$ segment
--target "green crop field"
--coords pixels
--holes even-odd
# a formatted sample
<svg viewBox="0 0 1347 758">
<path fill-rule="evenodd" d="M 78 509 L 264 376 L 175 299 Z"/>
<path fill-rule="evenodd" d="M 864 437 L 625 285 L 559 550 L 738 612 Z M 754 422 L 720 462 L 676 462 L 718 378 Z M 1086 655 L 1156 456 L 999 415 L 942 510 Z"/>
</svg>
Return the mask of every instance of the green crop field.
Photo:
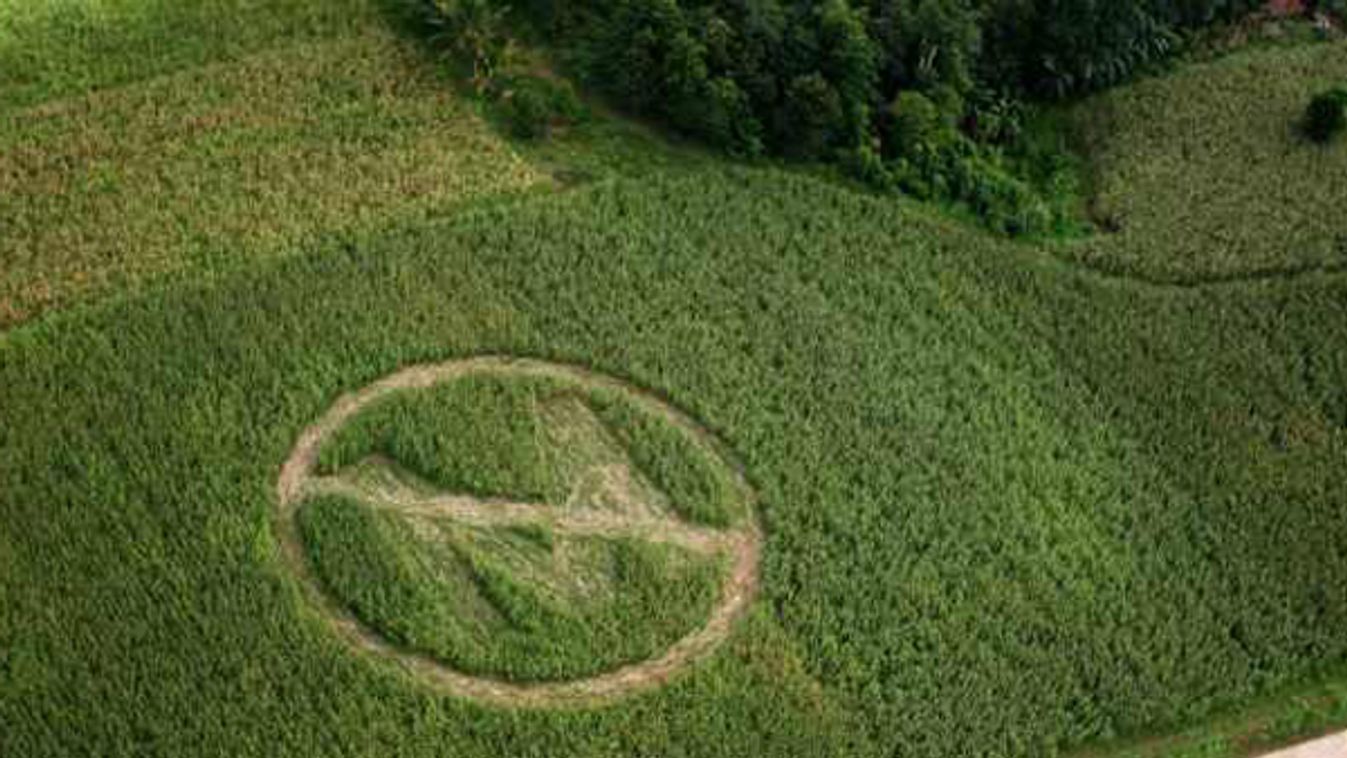
<svg viewBox="0 0 1347 758">
<path fill-rule="evenodd" d="M 1347 192 L 1347 144 L 1314 146 L 1297 135 L 1299 116 L 1313 93 L 1347 79 L 1347 56 L 1339 45 L 1313 45 L 1227 58 L 1190 67 L 1179 73 L 1093 98 L 1076 109 L 1082 140 L 1090 148 L 1097 173 L 1093 213 L 1118 232 L 1099 244 L 1081 244 L 1073 256 L 1099 269 L 1157 282 L 1196 283 L 1289 275 L 1316 269 L 1347 270 L 1347 226 L 1341 213 Z"/>
<path fill-rule="evenodd" d="M 1010 241 L 931 207 L 786 166 L 735 163 L 671 141 L 605 111 L 541 146 L 504 138 L 436 60 L 373 3 L 0 1 L 0 756 L 1131 756 L 1231 756 L 1347 723 L 1347 144 L 1310 147 L 1293 130 L 1297 102 L 1347 69 L 1344 42 L 1252 49 L 1081 101 L 1067 116 L 1090 145 L 1091 213 L 1111 226 L 1083 239 Z"/>
<path fill-rule="evenodd" d="M 448 205 L 540 186 L 545 180 L 489 129 L 445 83 L 416 62 L 416 53 L 384 32 L 304 43 L 83 96 L 56 100 L 0 115 L 0 213 L 5 214 L 5 240 L 0 252 L 0 326 L 83 295 L 116 292 L 164 274 L 200 274 L 235 263 L 284 253 L 320 235 L 443 212 Z"/>
</svg>

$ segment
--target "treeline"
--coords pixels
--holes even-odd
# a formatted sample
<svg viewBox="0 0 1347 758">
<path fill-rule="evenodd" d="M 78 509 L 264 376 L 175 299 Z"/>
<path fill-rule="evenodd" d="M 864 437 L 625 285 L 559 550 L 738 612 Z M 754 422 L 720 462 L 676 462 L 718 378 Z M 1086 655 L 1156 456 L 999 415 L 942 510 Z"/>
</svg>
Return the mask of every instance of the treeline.
<svg viewBox="0 0 1347 758">
<path fill-rule="evenodd" d="M 995 226 L 1014 233 L 1056 226 L 1063 216 L 1053 199 L 1065 190 L 1060 151 L 1025 139 L 1025 102 L 1066 97 L 1112 85 L 1174 53 L 1185 31 L 1236 18 L 1259 7 L 1265 0 L 433 0 L 440 8 L 508 2 L 511 17 L 528 17 L 585 85 L 603 92 L 629 111 L 656 118 L 730 153 L 838 161 L 872 185 L 964 204 Z"/>
<path fill-rule="evenodd" d="M 1000 96 L 1060 97 L 1116 83 L 1174 50 L 1179 30 L 1233 18 L 1260 5 L 1257 0 L 512 0 L 564 45 L 585 80 L 639 113 L 656 116 L 718 145 L 741 152 L 817 156 L 892 136 L 885 127 L 886 111 L 902 91 L 924 92 L 944 110 L 981 105 Z"/>
</svg>

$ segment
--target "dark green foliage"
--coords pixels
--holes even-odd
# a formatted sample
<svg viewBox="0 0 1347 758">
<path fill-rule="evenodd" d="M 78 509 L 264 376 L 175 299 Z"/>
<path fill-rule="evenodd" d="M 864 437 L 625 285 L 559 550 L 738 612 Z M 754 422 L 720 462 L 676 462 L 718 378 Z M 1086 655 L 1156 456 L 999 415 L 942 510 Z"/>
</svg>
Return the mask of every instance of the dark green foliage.
<svg viewBox="0 0 1347 758">
<path fill-rule="evenodd" d="M 541 20 L 564 43 L 588 81 L 638 112 L 661 116 L 683 130 L 735 151 L 752 152 L 760 146 L 754 137 L 765 134 L 765 146 L 779 154 L 820 157 L 828 146 L 848 151 L 859 147 L 874 130 L 874 104 L 889 100 L 902 90 L 946 87 L 963 96 L 980 87 L 1056 98 L 1113 85 L 1168 57 L 1180 46 L 1180 30 L 1231 19 L 1258 6 L 1253 0 L 741 0 L 588 0 L 561 6 L 549 5 Z M 744 122 L 740 133 L 727 126 L 726 120 Z M 523 4 L 537 14 L 536 4 Z"/>
<path fill-rule="evenodd" d="M 1264 0 L 985 0 L 984 49 L 981 74 L 984 84 L 1006 87 L 1041 97 L 1059 98 L 1109 87 L 1167 59 L 1180 48 L 1183 32 L 1210 24 L 1234 20 L 1265 5 Z"/>
<path fill-rule="evenodd" d="M 1151 0 L 1148 6 L 1159 19 L 1180 28 L 1192 29 L 1211 24 L 1236 21 L 1250 13 L 1262 10 L 1267 6 L 1266 0 Z M 1310 5 L 1314 4 L 1317 0 L 1310 0 Z"/>
<path fill-rule="evenodd" d="M 538 139 L 547 137 L 556 126 L 576 124 L 588 117 L 587 110 L 571 85 L 567 82 L 534 76 L 512 77 L 503 87 L 503 91 L 498 102 L 500 110 L 513 136 L 522 139 Z"/>
<path fill-rule="evenodd" d="M 980 146 L 1019 152 L 1025 112 L 1021 96 L 1058 98 L 1111 86 L 1168 57 L 1179 47 L 1179 30 L 1232 18 L 1251 7 L 1246 0 L 605 0 L 549 5 L 539 18 L 585 80 L 637 113 L 659 117 L 678 129 L 738 155 L 769 153 L 808 160 L 840 160 L 847 172 L 883 190 L 901 187 L 920 196 L 953 199 L 975 210 L 994 229 L 1036 230 L 1061 227 L 1049 206 L 1075 206 L 1075 200 L 1060 202 L 1054 191 L 1076 183 L 1018 175 L 1021 164 Z M 934 102 L 948 126 L 938 138 L 926 102 Z M 959 131 L 976 145 L 949 154 Z M 901 162 L 885 167 L 875 157 Z"/>
<path fill-rule="evenodd" d="M 1347 22 L 1347 0 L 1309 0 L 1308 7 L 1313 10 L 1335 18 L 1340 22 Z"/>
<path fill-rule="evenodd" d="M 991 6 L 984 63 L 987 80 L 998 85 L 1024 89 L 1037 96 L 1061 98 L 1068 95 L 1100 89 L 1125 80 L 1144 67 L 1166 59 L 1179 44 L 1172 27 L 1159 20 L 1143 3 L 1132 0 L 993 0 Z"/>
<path fill-rule="evenodd" d="M 978 143 L 1007 146 L 1023 146 L 1020 141 L 1023 135 L 1029 110 L 1021 100 L 1003 91 L 998 92 L 981 88 L 972 95 L 967 122 L 967 131 Z"/>
<path fill-rule="evenodd" d="M 1316 142 L 1327 143 L 1347 128 L 1347 88 L 1340 87 L 1316 94 L 1311 100 L 1306 110 L 1304 127 L 1307 135 Z"/>
<path fill-rule="evenodd" d="M 825 156 L 828 147 L 844 124 L 842 101 L 837 91 L 819 72 L 797 77 L 789 83 L 781 120 L 775 130 L 786 152 L 797 157 L 818 158 Z M 793 139 L 780 139 L 785 133 L 790 133 Z"/>
<path fill-rule="evenodd" d="M 552 113 L 549 101 L 543 93 L 534 88 L 523 88 L 515 90 L 503 98 L 500 106 L 513 136 L 523 139 L 534 139 L 545 136 L 551 127 Z"/>
<path fill-rule="evenodd" d="M 870 102 L 879 58 L 866 30 L 863 17 L 842 0 L 824 0 L 786 4 L 773 0 L 695 5 L 672 0 L 619 0 L 615 2 L 574 3 L 554 11 L 547 24 L 572 43 L 568 54 L 585 80 L 635 112 L 661 117 L 681 130 L 732 152 L 752 155 L 764 150 L 804 157 L 827 157 L 833 149 L 858 146 L 870 128 Z"/>
<path fill-rule="evenodd" d="M 838 93 L 842 113 L 841 132 L 833 136 L 832 142 L 842 149 L 851 148 L 864 143 L 870 132 L 870 104 L 875 89 L 880 56 L 873 42 L 868 36 L 863 16 L 851 7 L 849 0 L 823 0 L 815 12 L 815 21 L 804 28 L 817 29 L 818 71 Z"/>
<path fill-rule="evenodd" d="M 964 107 L 962 99 L 950 88 L 940 87 L 933 93 L 944 100 L 943 105 L 917 91 L 902 92 L 889 107 L 883 124 L 890 160 L 886 166 L 858 159 L 847 165 L 853 174 L 878 187 L 896 187 L 918 198 L 955 203 L 965 208 L 995 231 L 1011 235 L 1046 234 L 1066 230 L 1075 211 L 1071 205 L 1077 192 L 1069 180 L 1076 168 L 1057 159 L 1066 154 L 1061 146 L 1047 148 L 1015 138 L 1016 152 L 1007 152 L 991 144 L 979 144 L 954 127 Z M 1002 123 L 997 128 L 1020 130 L 1022 126 Z"/>
<path fill-rule="evenodd" d="M 895 155 L 916 155 L 926 151 L 937 150 L 952 143 L 958 136 L 946 116 L 931 98 L 917 91 L 904 91 L 888 107 L 884 143 Z"/>
<path fill-rule="evenodd" d="M 881 95 L 891 99 L 901 88 L 915 87 L 929 89 L 943 84 L 965 93 L 973 88 L 982 42 L 980 3 L 975 0 L 868 0 L 871 33 L 881 48 L 883 55 Z"/>
<path fill-rule="evenodd" d="M 511 41 L 506 19 L 508 6 L 499 0 L 424 0 L 429 6 L 428 20 L 431 25 L 440 28 L 437 37 L 470 63 L 472 70 L 472 82 L 479 93 L 484 92 L 505 64 Z"/>
</svg>

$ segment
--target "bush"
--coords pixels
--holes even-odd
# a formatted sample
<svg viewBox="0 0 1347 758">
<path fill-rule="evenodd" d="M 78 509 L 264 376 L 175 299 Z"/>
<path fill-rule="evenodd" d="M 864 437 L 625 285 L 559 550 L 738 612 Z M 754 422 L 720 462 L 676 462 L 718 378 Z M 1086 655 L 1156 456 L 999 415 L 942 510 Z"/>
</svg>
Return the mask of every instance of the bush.
<svg viewBox="0 0 1347 758">
<path fill-rule="evenodd" d="M 501 102 L 501 107 L 511 133 L 517 138 L 526 139 L 534 139 L 546 136 L 550 130 L 551 120 L 551 110 L 544 96 L 535 89 L 522 89 L 505 95 Z"/>
<path fill-rule="evenodd" d="M 450 48 L 470 61 L 473 69 L 472 82 L 479 93 L 484 92 L 507 61 L 511 50 L 511 42 L 505 26 L 508 8 L 502 0 L 428 0 L 428 19 L 430 24 L 439 30 L 436 36 L 448 44 Z"/>
<path fill-rule="evenodd" d="M 807 75 L 797 77 L 787 86 L 785 102 L 782 109 L 782 118 L 778 120 L 776 130 L 784 152 L 794 157 L 805 158 L 817 158 L 825 155 L 827 147 L 844 129 L 844 114 L 840 94 L 819 72 Z"/>
<path fill-rule="evenodd" d="M 1347 88 L 1340 87 L 1319 94 L 1313 97 L 1307 109 L 1305 119 L 1305 132 L 1313 140 L 1320 143 L 1327 143 L 1347 128 Z"/>
<path fill-rule="evenodd" d="M 1114 85 L 1134 75 L 1138 70 L 1168 57 L 1179 45 L 1174 29 L 1149 9 L 1149 3 L 1132 0 L 993 0 L 986 31 L 988 52 L 983 61 L 983 80 L 999 87 L 1024 91 L 1040 97 L 1061 98 Z"/>
<path fill-rule="evenodd" d="M 950 130 L 940 109 L 931 98 L 920 92 L 908 91 L 899 94 L 888 108 L 884 142 L 893 155 L 913 155 L 936 149 L 948 141 Z"/>
<path fill-rule="evenodd" d="M 512 134 L 520 139 L 536 139 L 546 137 L 555 125 L 576 123 L 587 118 L 587 112 L 573 89 L 568 83 L 532 76 L 514 78 L 503 91 L 500 101 L 501 112 Z"/>
<path fill-rule="evenodd" d="M 844 153 L 842 159 L 842 167 L 847 174 L 872 188 L 882 191 L 891 191 L 900 189 L 900 175 L 894 166 L 885 163 L 882 157 L 873 147 L 866 145 Z"/>
<path fill-rule="evenodd" d="M 946 0 L 939 2 L 904 0 L 871 0 L 871 31 L 883 54 L 881 91 L 883 96 L 892 98 L 900 89 L 912 87 L 927 89 L 943 84 L 963 93 L 972 89 L 982 38 L 977 3 L 967 0 Z"/>
</svg>

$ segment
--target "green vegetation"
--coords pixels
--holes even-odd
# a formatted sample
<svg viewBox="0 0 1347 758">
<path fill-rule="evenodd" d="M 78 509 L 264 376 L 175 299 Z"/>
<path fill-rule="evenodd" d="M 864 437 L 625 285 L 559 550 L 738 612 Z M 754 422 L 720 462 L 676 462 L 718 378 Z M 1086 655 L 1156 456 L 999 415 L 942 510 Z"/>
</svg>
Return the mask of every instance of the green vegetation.
<svg viewBox="0 0 1347 758">
<path fill-rule="evenodd" d="M 520 139 L 536 139 L 548 137 L 556 126 L 571 126 L 586 120 L 589 115 L 574 89 L 568 83 L 537 76 L 516 76 L 502 82 L 500 106 L 513 136 Z"/>
<path fill-rule="evenodd" d="M 1308 136 L 1316 142 L 1324 143 L 1328 142 L 1347 128 L 1347 87 L 1339 87 L 1314 95 L 1307 109 L 1305 127 Z"/>
<path fill-rule="evenodd" d="M 1261 5 L 1257 0 L 1111 0 L 759 0 L 753 3 L 676 0 L 586 0 L 566 4 L 525 0 L 434 0 L 470 19 L 463 26 L 477 28 L 463 9 L 490 6 L 532 17 L 553 39 L 560 40 L 568 58 L 582 75 L 635 110 L 664 118 L 677 127 L 735 151 L 822 156 L 829 149 L 851 150 L 865 147 L 876 130 L 874 102 L 889 102 L 902 91 L 951 89 L 960 98 L 981 91 L 1063 95 L 1112 85 L 1179 48 L 1178 31 L 1240 17 Z"/>
<path fill-rule="evenodd" d="M 308 0 L 273 0 L 263 4 L 244 0 L 90 0 L 75 3 L 62 0 L 0 0 L 0 111 L 26 107 L 215 62 L 228 61 L 283 44 L 331 38 L 363 30 L 380 21 L 392 5 L 381 0 L 328 0 L 319 4 Z"/>
<path fill-rule="evenodd" d="M 1066 115 L 1101 144 L 1092 160 L 1094 213 L 1117 232 L 1071 242 L 1013 243 L 918 205 L 784 169 L 724 163 L 604 115 L 547 144 L 500 143 L 414 45 L 370 30 L 384 11 L 362 4 L 195 2 L 1 3 L 0 132 L 3 283 L 21 322 L 0 337 L 0 755 L 461 756 L 971 756 L 1236 754 L 1251 744 L 1347 723 L 1347 279 L 1341 271 L 1344 143 L 1313 147 L 1296 134 L 1310 95 L 1344 79 L 1341 43 L 1250 51 L 1082 102 Z M 765 537 L 760 595 L 723 648 L 664 687 L 601 709 L 510 710 L 438 694 L 394 667 L 350 651 L 308 608 L 276 540 L 276 476 L 300 433 L 344 395 L 408 365 L 482 354 L 530 356 L 583 365 L 652 390 L 695 417 L 740 460 L 755 491 Z M 430 524 L 338 498 L 312 498 L 298 511 L 305 545 L 327 590 L 399 644 L 466 668 L 524 680 L 562 677 L 649 655 L 699 621 L 723 569 L 671 549 L 582 539 L 545 528 Z M 527 440 L 580 412 L 533 388 L 478 382 L 390 400 L 325 454 L 330 471 L 381 449 L 418 475 L 467 488 L 550 490 Z M 693 440 L 602 397 L 584 400 L 649 479 L 692 504 L 686 516 L 709 523 L 744 513 L 714 474 L 670 458 Z M 155 250 L 160 232 L 197 230 L 156 254 L 200 260 L 176 276 L 113 276 L 101 291 L 63 283 L 111 250 Z M 51 177 L 84 177 L 84 125 L 98 140 L 141 147 L 106 159 L 106 176 L 153 165 L 116 186 L 128 199 L 122 211 L 82 212 L 98 182 L 39 196 Z M 284 126 L 198 143 L 175 169 L 176 124 L 211 104 L 280 119 Z M 258 155 L 276 167 L 264 234 L 213 231 L 253 196 L 209 188 L 244 177 Z M 473 161 L 460 188 L 422 207 L 388 189 L 432 160 Z M 1011 99 L 958 89 L 986 135 L 1034 131 Z M 793 71 L 788 84 L 832 125 L 853 117 L 831 78 Z M 934 55 L 920 91 L 946 126 L 951 101 L 937 87 L 981 66 Z M 584 595 L 563 555 L 630 592 Z M 451 412 L 473 416 L 481 448 L 438 436 Z M 612 452 L 597 443 L 567 447 L 561 471 Z M 45 280 L 60 293 L 41 316 L 24 290 Z M 329 167 L 379 156 L 360 178 Z M 480 136 L 475 148 L 446 148 L 457 129 Z M 567 192 L 521 191 L 550 173 Z M 345 191 L 364 195 L 338 212 L 319 212 Z"/>
<path fill-rule="evenodd" d="M 1075 108 L 1082 144 L 1090 146 L 1095 173 L 1091 211 L 1099 225 L 1116 233 L 1066 247 L 1066 254 L 1104 270 L 1156 281 L 1187 283 L 1278 275 L 1321 268 L 1340 269 L 1347 265 L 1347 231 L 1342 210 L 1347 202 L 1347 144 L 1317 146 L 1300 136 L 1303 111 L 1312 94 L 1347 78 L 1347 58 L 1342 43 L 1256 50 L 1192 66 L 1180 72 L 1088 100 Z"/>
<path fill-rule="evenodd" d="M 1057 745 L 1182 723 L 1299 679 L 1344 656 L 1343 502 L 1347 427 L 1340 396 L 1347 374 L 1341 279 L 1317 277 L 1192 293 L 1109 283 L 916 211 L 780 172 L 736 170 L 596 186 L 517 207 L 485 209 L 450 223 L 409 227 L 279 263 L 209 288 L 163 292 L 79 318 L 52 320 L 11 334 L 0 356 L 8 564 L 5 644 L 16 684 L 0 695 L 9 753 L 42 754 L 89 739 L 116 746 L 121 723 L 157 724 L 157 748 L 223 728 L 232 745 L 259 739 L 275 752 L 320 750 L 327 740 L 274 744 L 277 732 L 364 743 L 379 734 L 411 753 L 420 740 L 554 755 L 659 752 L 674 743 L 696 755 L 738 755 L 765 741 L 772 754 L 871 754 L 919 744 L 933 754 L 1039 754 Z M 751 623 L 730 651 L 667 690 L 597 714 L 497 716 L 435 697 L 346 652 L 298 612 L 269 530 L 271 483 L 296 434 L 336 397 L 406 364 L 486 351 L 580 360 L 660 390 L 704 420 L 741 456 L 759 491 L 768 535 L 763 602 L 775 620 Z M 378 694 L 383 707 L 421 714 L 404 730 L 380 719 L 350 718 Z M 102 695 L 89 678 L 153 682 L 133 697 Z M 163 583 L 183 588 L 180 602 L 163 602 Z M 189 718 L 176 708 L 188 690 L 196 704 Z"/>
<path fill-rule="evenodd" d="M 557 501 L 566 494 L 558 491 L 557 473 L 548 465 L 544 430 L 536 413 L 540 395 L 550 390 L 549 382 L 487 376 L 468 376 L 423 392 L 395 394 L 364 410 L 325 443 L 319 455 L 319 473 L 333 474 L 373 454 L 384 455 L 440 489 L 483 496 Z"/>
<path fill-rule="evenodd" d="M 591 400 L 598 417 L 617 437 L 636 468 L 651 480 L 653 485 L 667 495 L 674 511 L 689 522 L 719 527 L 728 526 L 746 515 L 741 497 L 723 470 L 710 462 L 689 434 L 643 411 L 613 392 L 595 393 Z"/>
<path fill-rule="evenodd" d="M 332 435 L 319 450 L 318 474 L 338 475 L 374 456 L 381 456 L 411 475 L 413 487 L 432 487 L 446 492 L 561 505 L 577 496 L 604 499 L 612 495 L 597 491 L 589 479 L 595 466 L 631 466 L 634 474 L 649 479 L 636 485 L 691 523 L 726 528 L 746 515 L 744 500 L 734 484 L 689 434 L 609 389 L 586 393 L 555 379 L 531 379 L 486 374 L 466 376 L 421 392 L 401 392 L 375 402 Z M 356 471 L 357 476 L 385 473 Z"/>
<path fill-rule="evenodd" d="M 1158 67 L 1186 48 L 1185 37 L 1212 25 L 1240 20 L 1266 4 L 1266 0 L 710 0 L 585 0 L 563 3 L 534 0 L 430 0 L 442 22 L 460 30 L 459 40 L 498 39 L 507 16 L 532 19 L 536 35 L 554 45 L 570 71 L 632 113 L 653 118 L 734 155 L 830 161 L 876 188 L 961 204 L 995 230 L 1014 235 L 1058 235 L 1071 231 L 1069 212 L 1076 198 L 1061 146 L 1044 155 L 1019 140 L 1019 121 L 1031 102 L 1096 91 Z M 918 111 L 923 121 L 948 121 L 944 130 L 907 128 Z M 473 61 L 502 57 L 473 44 Z"/>
<path fill-rule="evenodd" d="M 718 595 L 722 568 L 715 562 L 671 546 L 624 540 L 567 538 L 555 544 L 505 529 L 474 529 L 426 522 L 435 539 L 428 540 L 395 515 L 378 513 L 350 500 L 316 499 L 301 509 L 301 528 L 317 572 L 329 590 L 371 627 L 408 649 L 427 653 L 464 672 L 522 681 L 566 680 L 601 673 L 621 665 L 653 658 L 704 621 Z"/>
<path fill-rule="evenodd" d="M 253 54 L 240 60 L 170 75 L 142 84 L 0 113 L 0 213 L 6 227 L 0 243 L 0 327 L 81 297 L 118 291 L 165 274 L 200 274 L 290 252 L 321 235 L 350 232 L 396 218 L 428 218 L 469 201 L 544 185 L 546 181 L 452 94 L 446 78 L 427 70 L 416 51 L 382 31 Z"/>
</svg>

